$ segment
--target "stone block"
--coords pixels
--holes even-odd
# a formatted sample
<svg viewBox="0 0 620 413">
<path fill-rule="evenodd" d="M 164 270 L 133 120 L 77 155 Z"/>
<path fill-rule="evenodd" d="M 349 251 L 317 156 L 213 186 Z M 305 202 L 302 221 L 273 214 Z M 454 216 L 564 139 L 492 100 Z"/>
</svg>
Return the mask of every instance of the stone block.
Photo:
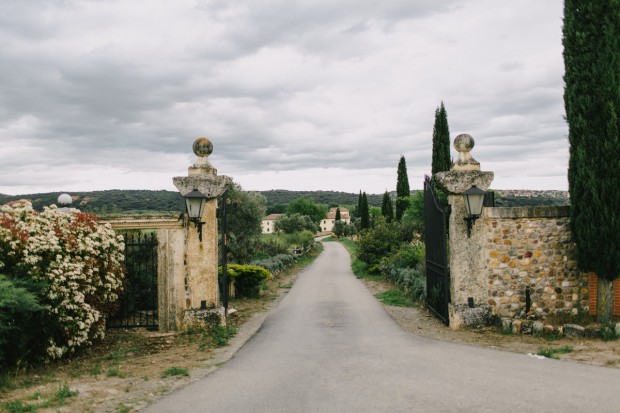
<svg viewBox="0 0 620 413">
<path fill-rule="evenodd" d="M 574 324 L 565 324 L 563 327 L 563 331 L 565 336 L 575 338 L 580 337 L 584 337 L 585 333 L 585 328 L 581 326 Z"/>
<path fill-rule="evenodd" d="M 501 320 L 501 327 L 502 331 L 508 331 L 512 329 L 512 320 L 508 318 L 502 317 Z"/>
<path fill-rule="evenodd" d="M 512 332 L 515 334 L 521 334 L 522 320 L 514 320 L 512 323 Z"/>
<path fill-rule="evenodd" d="M 534 334 L 538 335 L 543 333 L 544 331 L 544 323 L 540 321 L 535 321 L 532 326 L 533 331 L 533 335 Z"/>
<path fill-rule="evenodd" d="M 620 336 L 620 323 L 617 323 L 615 326 L 615 332 L 617 336 Z"/>
</svg>

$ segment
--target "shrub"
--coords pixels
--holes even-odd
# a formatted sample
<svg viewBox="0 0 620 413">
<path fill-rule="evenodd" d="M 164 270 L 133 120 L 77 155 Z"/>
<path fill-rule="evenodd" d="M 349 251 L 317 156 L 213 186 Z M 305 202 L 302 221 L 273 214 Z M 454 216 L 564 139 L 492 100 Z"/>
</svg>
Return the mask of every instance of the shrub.
<svg viewBox="0 0 620 413">
<path fill-rule="evenodd" d="M 236 297 L 250 297 L 250 298 L 259 296 L 261 283 L 270 277 L 270 273 L 264 268 L 253 265 L 228 264 L 227 267 L 227 271 L 230 281 L 234 282 Z M 219 275 L 222 276 L 222 268 L 220 265 L 219 270 Z M 220 281 L 220 285 L 222 285 L 223 281 Z"/>
<path fill-rule="evenodd" d="M 308 248 L 315 243 L 314 234 L 307 230 L 303 231 L 285 235 L 285 240 L 291 249 L 292 248 L 300 247 L 304 249 Z"/>
<path fill-rule="evenodd" d="M 271 273 L 277 273 L 290 266 L 294 264 L 297 260 L 297 256 L 293 254 L 278 254 L 278 255 L 261 260 L 257 260 L 250 262 L 250 265 L 258 266 L 264 268 Z"/>
<path fill-rule="evenodd" d="M 37 298 L 43 309 L 42 322 L 24 327 L 38 331 L 40 341 L 45 344 L 45 354 L 36 356 L 55 359 L 84 345 L 91 344 L 94 339 L 103 337 L 105 333 L 105 318 L 121 291 L 124 274 L 122 268 L 124 244 L 121 237 L 116 235 L 109 225 L 98 225 L 94 216 L 74 210 L 68 213 L 61 212 L 54 206 L 45 209 L 40 214 L 34 211 L 30 202 L 18 201 L 0 207 L 0 270 L 15 280 L 38 283 L 43 285 Z"/>
<path fill-rule="evenodd" d="M 6 366 L 15 365 L 22 360 L 27 360 L 31 353 L 42 353 L 46 349 L 41 344 L 38 329 L 31 328 L 40 322 L 43 308 L 39 303 L 37 295 L 43 287 L 27 280 L 21 281 L 12 279 L 0 274 L 0 365 Z"/>
<path fill-rule="evenodd" d="M 399 229 L 399 225 L 394 223 L 390 224 L 386 223 L 384 218 L 382 216 L 372 229 L 368 229 L 361 232 L 359 238 L 359 244 L 357 252 L 357 258 L 361 261 L 365 262 L 371 268 L 378 268 L 381 260 L 394 252 L 401 245 L 401 234 Z"/>
</svg>

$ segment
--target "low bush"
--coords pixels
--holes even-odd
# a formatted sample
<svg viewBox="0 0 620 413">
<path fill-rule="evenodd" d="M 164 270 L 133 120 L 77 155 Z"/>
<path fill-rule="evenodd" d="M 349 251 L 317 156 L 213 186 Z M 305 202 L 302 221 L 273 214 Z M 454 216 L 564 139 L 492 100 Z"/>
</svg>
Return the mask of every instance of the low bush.
<svg viewBox="0 0 620 413">
<path fill-rule="evenodd" d="M 278 254 L 278 255 L 271 257 L 263 259 L 250 262 L 250 265 L 258 266 L 264 268 L 270 272 L 276 274 L 288 267 L 292 265 L 297 261 L 298 257 L 293 254 Z"/>
<path fill-rule="evenodd" d="M 236 297 L 246 297 L 251 298 L 259 296 L 261 284 L 271 276 L 270 272 L 264 268 L 258 266 L 252 265 L 229 264 L 227 267 L 227 273 L 230 281 L 234 282 Z M 223 285 L 222 274 L 222 267 L 219 266 L 220 285 Z"/>
<path fill-rule="evenodd" d="M 98 225 L 94 216 L 74 210 L 63 212 L 52 206 L 39 213 L 34 211 L 30 202 L 18 201 L 0 207 L 0 270 L 9 278 L 18 282 L 17 287 L 38 284 L 40 288 L 30 289 L 43 309 L 36 322 L 24 325 L 23 330 L 37 331 L 39 344 L 45 351 L 39 354 L 37 345 L 28 356 L 29 361 L 59 358 L 105 335 L 105 319 L 122 290 L 124 276 L 122 264 L 124 259 L 124 245 L 121 237 L 116 235 L 109 225 Z"/>
</svg>

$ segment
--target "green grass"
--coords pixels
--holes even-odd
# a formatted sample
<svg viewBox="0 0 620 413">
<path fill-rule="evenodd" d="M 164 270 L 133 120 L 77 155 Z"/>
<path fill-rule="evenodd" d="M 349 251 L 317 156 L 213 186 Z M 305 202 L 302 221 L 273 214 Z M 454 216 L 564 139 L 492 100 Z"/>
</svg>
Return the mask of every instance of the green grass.
<svg viewBox="0 0 620 413">
<path fill-rule="evenodd" d="M 412 301 L 410 297 L 406 295 L 403 291 L 399 290 L 388 290 L 374 295 L 382 302 L 387 305 L 393 306 L 404 307 L 415 307 L 416 303 Z"/>
<path fill-rule="evenodd" d="M 117 366 L 112 366 L 108 368 L 107 375 L 109 377 L 117 377 L 122 378 L 126 377 L 124 373 L 119 370 L 121 369 Z"/>
<path fill-rule="evenodd" d="M 36 403 L 26 403 L 20 400 L 16 400 L 4 403 L 3 406 L 6 411 L 10 413 L 36 412 L 40 409 L 45 408 L 50 408 L 64 406 L 67 398 L 74 397 L 80 393 L 72 390 L 65 384 L 50 396 L 43 396 L 40 392 L 36 392 L 31 396 L 26 399 L 30 401 L 40 401 Z"/>
<path fill-rule="evenodd" d="M 564 347 L 552 348 L 542 348 L 542 346 L 536 354 L 542 356 L 549 358 L 558 359 L 559 355 L 569 353 L 573 351 L 573 348 L 570 346 L 562 346 Z"/>
<path fill-rule="evenodd" d="M 189 376 L 189 373 L 187 369 L 183 368 L 175 367 L 171 367 L 162 372 L 162 378 L 173 376 Z"/>
</svg>

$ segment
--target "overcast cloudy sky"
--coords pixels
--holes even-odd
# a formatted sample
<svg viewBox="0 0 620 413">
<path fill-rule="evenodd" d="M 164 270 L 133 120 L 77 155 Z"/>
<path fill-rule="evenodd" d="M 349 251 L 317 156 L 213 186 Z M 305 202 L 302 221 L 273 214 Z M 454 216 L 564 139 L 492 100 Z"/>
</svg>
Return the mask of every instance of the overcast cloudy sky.
<svg viewBox="0 0 620 413">
<path fill-rule="evenodd" d="M 477 144 L 472 154 L 486 170 L 495 171 L 494 189 L 566 189 L 568 156 L 567 127 L 563 117 L 562 0 L 229 0 L 1 0 L 0 9 L 0 194 L 113 189 L 173 189 L 172 176 L 185 176 L 193 158 L 191 146 L 196 137 L 209 137 L 216 147 L 210 159 L 220 174 L 230 176 L 248 190 L 287 189 L 381 193 L 396 188 L 396 167 L 401 155 L 405 155 L 412 188 L 421 188 L 424 174 L 430 171 L 434 110 L 443 100 L 447 109 L 452 141 L 459 133 L 471 133 Z"/>
</svg>

